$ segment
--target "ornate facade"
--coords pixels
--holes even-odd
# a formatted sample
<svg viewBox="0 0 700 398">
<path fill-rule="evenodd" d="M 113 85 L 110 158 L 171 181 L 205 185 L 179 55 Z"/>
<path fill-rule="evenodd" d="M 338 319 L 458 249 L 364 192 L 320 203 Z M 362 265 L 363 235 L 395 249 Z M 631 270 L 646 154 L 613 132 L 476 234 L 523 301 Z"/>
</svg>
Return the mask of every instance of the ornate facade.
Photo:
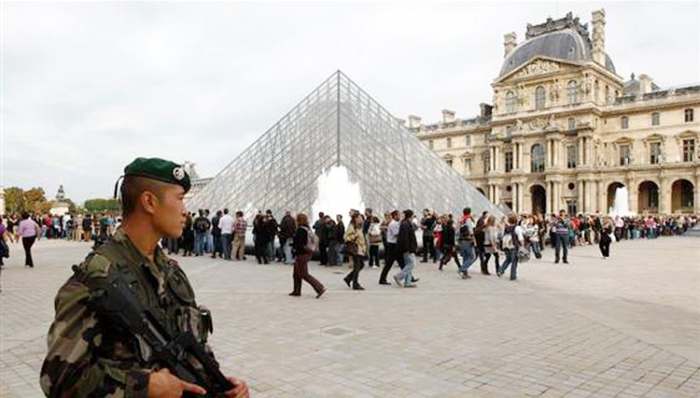
<svg viewBox="0 0 700 398">
<path fill-rule="evenodd" d="M 617 74 L 612 59 L 605 53 L 605 11 L 599 10 L 592 13 L 592 32 L 569 13 L 565 18 L 527 26 L 526 40 L 518 44 L 516 33 L 505 34 L 503 67 L 493 83 L 492 105 L 482 104 L 479 116 L 469 119 L 456 119 L 454 111 L 444 110 L 441 122 L 424 126 L 418 116 L 408 116 L 408 126 L 419 138 L 496 204 L 505 204 L 517 212 L 550 212 L 566 209 L 571 213 L 606 213 L 612 204 L 618 187 L 628 187 L 630 210 L 641 214 L 700 213 L 700 84 L 661 89 L 648 75 L 633 76 L 627 82 Z"/>
</svg>

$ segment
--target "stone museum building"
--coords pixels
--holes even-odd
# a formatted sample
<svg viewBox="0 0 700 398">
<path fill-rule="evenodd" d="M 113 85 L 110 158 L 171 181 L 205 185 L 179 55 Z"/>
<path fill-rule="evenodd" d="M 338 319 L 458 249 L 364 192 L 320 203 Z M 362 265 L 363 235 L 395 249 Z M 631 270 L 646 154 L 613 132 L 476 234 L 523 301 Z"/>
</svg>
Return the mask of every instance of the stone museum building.
<svg viewBox="0 0 700 398">
<path fill-rule="evenodd" d="M 700 161 L 700 87 L 700 83 L 671 87 L 659 87 L 648 74 L 631 75 L 628 81 L 617 74 L 613 61 L 605 49 L 605 11 L 592 12 L 591 29 L 569 13 L 563 18 L 527 26 L 524 40 L 519 43 L 515 32 L 504 35 L 504 59 L 501 69 L 492 83 L 493 92 L 492 105 L 482 104 L 478 117 L 466 119 L 457 118 L 454 111 L 443 110 L 441 122 L 423 125 L 419 116 L 409 116 L 407 127 L 427 146 L 497 205 L 505 204 L 516 212 L 541 213 L 565 209 L 572 213 L 606 213 L 614 202 L 617 188 L 626 187 L 629 193 L 629 209 L 640 214 L 700 213 Z M 680 59 L 668 62 L 684 62 Z"/>
</svg>

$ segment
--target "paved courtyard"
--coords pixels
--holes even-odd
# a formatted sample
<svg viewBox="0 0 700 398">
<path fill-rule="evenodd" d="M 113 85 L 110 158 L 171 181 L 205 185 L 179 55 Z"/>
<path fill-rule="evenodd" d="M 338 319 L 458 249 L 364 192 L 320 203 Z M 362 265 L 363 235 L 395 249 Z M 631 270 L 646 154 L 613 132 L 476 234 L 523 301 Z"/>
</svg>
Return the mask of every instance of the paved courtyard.
<svg viewBox="0 0 700 398">
<path fill-rule="evenodd" d="M 575 248 L 570 256 L 571 265 L 553 265 L 551 250 L 545 251 L 543 260 L 521 265 L 518 282 L 477 274 L 467 281 L 459 279 L 453 263 L 440 273 L 434 265 L 419 264 L 416 274 L 421 278 L 418 289 L 402 289 L 377 285 L 378 270 L 364 270 L 360 278 L 367 290 L 362 292 L 348 290 L 340 278 L 346 268 L 311 267 L 311 272 L 329 288 L 328 294 L 318 301 L 306 284 L 301 299 L 286 296 L 291 289 L 291 266 L 228 262 L 206 258 L 177 258 L 193 282 L 199 302 L 211 308 L 214 316 L 214 332 L 211 342 L 225 372 L 246 378 L 255 397 L 479 397 L 533 396 L 548 397 L 700 397 L 700 238 L 681 237 L 613 244 L 611 260 L 601 261 L 596 247 Z M 45 351 L 46 332 L 53 316 L 53 300 L 56 290 L 70 274 L 70 265 L 81 261 L 90 246 L 84 243 L 40 241 L 36 247 L 36 269 L 24 269 L 19 245 L 12 246 L 14 256 L 2 271 L 0 301 L 0 397 L 39 397 L 38 374 Z"/>
</svg>

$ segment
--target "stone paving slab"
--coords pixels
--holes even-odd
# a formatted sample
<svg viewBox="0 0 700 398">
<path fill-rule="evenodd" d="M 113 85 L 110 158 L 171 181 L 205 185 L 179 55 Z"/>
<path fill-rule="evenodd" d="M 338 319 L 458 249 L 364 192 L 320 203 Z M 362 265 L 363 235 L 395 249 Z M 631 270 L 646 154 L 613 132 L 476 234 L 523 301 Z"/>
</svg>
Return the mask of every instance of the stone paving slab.
<svg viewBox="0 0 700 398">
<path fill-rule="evenodd" d="M 577 247 L 570 254 L 571 265 L 552 264 L 553 250 L 545 250 L 543 259 L 521 264 L 518 282 L 473 273 L 472 280 L 459 280 L 453 263 L 440 273 L 433 264 L 419 264 L 416 274 L 421 278 L 418 289 L 377 286 L 378 269 L 366 269 L 359 278 L 367 289 L 363 292 L 350 291 L 341 280 L 348 268 L 310 266 L 311 272 L 329 288 L 327 295 L 317 301 L 307 285 L 301 298 L 291 298 L 291 266 L 177 257 L 196 289 L 198 302 L 211 308 L 215 320 L 211 343 L 225 372 L 245 377 L 256 397 L 700 397 L 700 241 L 696 238 L 664 238 L 655 240 L 623 242 L 612 246 L 612 259 L 602 261 L 596 247 Z M 70 274 L 70 265 L 80 262 L 90 248 L 86 243 L 40 241 L 36 247 L 36 269 L 27 269 L 21 266 L 21 247 L 12 244 L 13 255 L 0 277 L 0 397 L 39 397 L 38 374 L 45 351 L 46 332 L 53 316 L 53 299 L 57 289 Z"/>
</svg>

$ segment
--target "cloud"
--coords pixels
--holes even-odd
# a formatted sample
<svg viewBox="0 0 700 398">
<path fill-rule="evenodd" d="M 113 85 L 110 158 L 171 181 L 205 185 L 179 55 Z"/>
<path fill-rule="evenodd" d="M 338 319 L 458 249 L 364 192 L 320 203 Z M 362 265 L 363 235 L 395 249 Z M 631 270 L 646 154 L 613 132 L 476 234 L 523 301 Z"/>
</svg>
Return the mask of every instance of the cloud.
<svg viewBox="0 0 700 398">
<path fill-rule="evenodd" d="M 503 33 L 514 31 L 522 41 L 526 24 L 564 15 L 570 9 L 586 23 L 601 3 L 454 3 L 447 4 L 239 3 L 124 2 L 120 3 L 1 3 L 2 53 L 3 147 L 1 165 L 4 186 L 43 186 L 51 196 L 61 183 L 74 200 L 109 196 L 122 167 L 136 156 L 156 156 L 197 163 L 199 175 L 214 175 L 337 68 L 341 69 L 399 117 L 418 113 L 428 122 L 438 119 L 441 108 L 456 109 L 458 116 L 469 117 L 477 113 L 479 102 L 491 102 L 491 81 L 496 77 L 503 58 Z M 698 3 L 604 3 L 607 14 L 606 48 L 616 64 L 619 74 L 626 78 L 630 72 L 648 73 L 664 86 L 700 81 L 700 40 L 697 29 L 699 8 Z"/>
</svg>

